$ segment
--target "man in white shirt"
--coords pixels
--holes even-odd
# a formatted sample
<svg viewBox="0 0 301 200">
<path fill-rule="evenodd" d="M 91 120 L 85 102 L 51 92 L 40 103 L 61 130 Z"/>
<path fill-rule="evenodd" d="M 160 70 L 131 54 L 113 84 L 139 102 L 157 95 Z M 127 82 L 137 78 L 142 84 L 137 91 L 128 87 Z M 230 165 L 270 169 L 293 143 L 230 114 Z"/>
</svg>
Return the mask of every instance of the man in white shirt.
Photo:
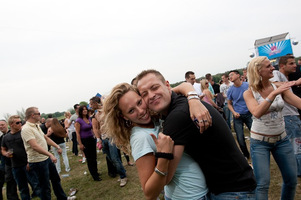
<svg viewBox="0 0 301 200">
<path fill-rule="evenodd" d="M 299 113 L 297 108 L 285 102 L 285 104 L 282 112 L 284 117 L 285 123 L 285 128 L 287 135 L 288 135 L 293 146 L 296 159 L 297 163 L 298 175 L 300 178 L 301 174 L 301 122 L 299 117 Z M 294 56 L 290 55 L 286 55 L 286 56 L 281 57 L 279 61 L 279 71 L 275 70 L 273 72 L 274 77 L 270 80 L 273 82 L 277 85 L 281 84 L 281 82 L 287 82 L 289 74 L 294 73 L 296 70 L 297 65 L 296 64 Z M 301 83 L 301 79 L 298 79 L 295 85 L 300 85 Z"/>
<path fill-rule="evenodd" d="M 228 107 L 228 102 L 227 93 L 229 89 L 233 84 L 233 83 L 229 81 L 229 76 L 226 72 L 225 74 L 223 74 L 221 78 L 222 78 L 223 84 L 221 84 L 220 89 L 220 93 L 222 93 L 222 94 L 225 99 L 223 110 L 226 118 L 226 121 L 231 131 L 231 127 L 232 115 Z"/>
</svg>

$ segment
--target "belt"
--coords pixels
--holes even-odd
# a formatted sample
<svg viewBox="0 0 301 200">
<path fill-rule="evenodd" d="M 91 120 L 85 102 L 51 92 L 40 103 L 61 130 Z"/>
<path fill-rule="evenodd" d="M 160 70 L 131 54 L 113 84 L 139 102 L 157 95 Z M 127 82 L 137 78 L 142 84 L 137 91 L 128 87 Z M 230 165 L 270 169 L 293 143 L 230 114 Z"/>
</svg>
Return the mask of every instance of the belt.
<svg viewBox="0 0 301 200">
<path fill-rule="evenodd" d="M 251 138 L 262 141 L 270 143 L 275 143 L 279 141 L 285 137 L 287 135 L 285 131 L 283 133 L 277 136 L 265 136 L 253 133 L 251 133 Z"/>
</svg>

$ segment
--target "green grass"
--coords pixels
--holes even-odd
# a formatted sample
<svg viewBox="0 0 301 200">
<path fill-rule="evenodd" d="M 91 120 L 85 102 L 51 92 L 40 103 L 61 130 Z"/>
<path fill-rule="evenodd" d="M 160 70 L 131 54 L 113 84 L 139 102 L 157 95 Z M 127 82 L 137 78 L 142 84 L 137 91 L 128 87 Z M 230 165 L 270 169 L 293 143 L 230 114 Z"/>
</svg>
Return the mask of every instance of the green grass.
<svg viewBox="0 0 301 200">
<path fill-rule="evenodd" d="M 62 177 L 62 184 L 63 188 L 67 195 L 71 187 L 79 190 L 76 194 L 77 200 L 139 200 L 145 199 L 143 193 L 139 180 L 137 171 L 135 166 L 128 166 L 124 157 L 122 158 L 124 166 L 127 171 L 128 181 L 127 185 L 124 187 L 119 187 L 118 177 L 112 178 L 107 175 L 107 172 L 105 156 L 102 151 L 98 153 L 98 169 L 101 174 L 102 181 L 98 182 L 93 181 L 92 177 L 89 173 L 86 163 L 82 164 L 79 160 L 82 157 L 74 156 L 68 151 L 70 165 L 71 169 L 69 177 Z M 280 199 L 282 180 L 278 167 L 275 163 L 274 159 L 271 157 L 271 180 L 269 194 L 269 200 L 276 200 Z M 295 200 L 301 199 L 301 179 L 298 177 L 298 183 L 296 195 Z M 62 170 L 61 175 L 66 174 L 64 171 L 64 165 L 65 164 L 61 163 Z M 5 190 L 3 192 L 4 199 L 6 199 Z M 56 199 L 56 198 L 52 192 L 52 199 Z M 71 141 L 67 145 L 71 148 Z M 161 194 L 160 199 L 164 199 Z M 83 174 L 86 170 L 87 175 Z M 247 139 L 247 143 L 249 146 L 249 142 Z"/>
</svg>

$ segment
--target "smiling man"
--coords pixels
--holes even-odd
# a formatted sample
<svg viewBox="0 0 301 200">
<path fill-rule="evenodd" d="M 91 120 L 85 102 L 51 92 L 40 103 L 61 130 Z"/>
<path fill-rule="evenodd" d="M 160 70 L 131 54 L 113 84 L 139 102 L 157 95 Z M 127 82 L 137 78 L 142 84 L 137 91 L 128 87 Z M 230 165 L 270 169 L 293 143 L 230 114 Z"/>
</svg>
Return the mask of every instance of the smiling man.
<svg viewBox="0 0 301 200">
<path fill-rule="evenodd" d="M 137 77 L 138 82 L 137 86 L 141 96 L 151 110 L 160 113 L 164 122 L 162 126 L 164 134 L 169 135 L 174 141 L 174 154 L 175 160 L 180 158 L 184 151 L 187 153 L 199 164 L 205 175 L 207 184 L 211 193 L 212 200 L 225 199 L 226 197 L 244 199 L 255 199 L 254 191 L 256 184 L 252 169 L 247 162 L 239 150 L 225 121 L 219 113 L 211 106 L 203 102 L 210 113 L 212 117 L 212 126 L 205 130 L 203 134 L 200 134 L 198 128 L 191 119 L 189 113 L 188 100 L 193 101 L 198 98 L 191 98 L 190 94 L 187 101 L 186 97 L 178 95 L 171 91 L 169 83 L 164 78 L 161 73 L 155 70 L 147 70 L 140 73 Z M 203 120 L 202 123 L 208 123 L 207 120 Z"/>
</svg>

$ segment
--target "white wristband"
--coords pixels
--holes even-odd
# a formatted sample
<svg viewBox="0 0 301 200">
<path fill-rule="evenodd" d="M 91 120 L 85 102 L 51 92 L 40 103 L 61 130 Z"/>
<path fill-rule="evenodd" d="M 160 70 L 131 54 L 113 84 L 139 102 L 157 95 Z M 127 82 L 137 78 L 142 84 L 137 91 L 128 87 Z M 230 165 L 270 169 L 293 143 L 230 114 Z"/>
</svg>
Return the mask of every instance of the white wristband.
<svg viewBox="0 0 301 200">
<path fill-rule="evenodd" d="M 167 176 L 168 172 L 163 172 L 158 169 L 157 168 L 156 166 L 154 171 L 159 175 L 162 176 Z"/>
<path fill-rule="evenodd" d="M 196 99 L 200 100 L 201 99 L 197 96 L 189 96 L 187 97 L 188 101 L 192 99 Z"/>
<path fill-rule="evenodd" d="M 273 101 L 268 98 L 265 99 L 265 100 L 270 103 L 272 104 Z"/>
<path fill-rule="evenodd" d="M 100 138 L 97 138 L 97 142 L 100 142 Z"/>
</svg>

